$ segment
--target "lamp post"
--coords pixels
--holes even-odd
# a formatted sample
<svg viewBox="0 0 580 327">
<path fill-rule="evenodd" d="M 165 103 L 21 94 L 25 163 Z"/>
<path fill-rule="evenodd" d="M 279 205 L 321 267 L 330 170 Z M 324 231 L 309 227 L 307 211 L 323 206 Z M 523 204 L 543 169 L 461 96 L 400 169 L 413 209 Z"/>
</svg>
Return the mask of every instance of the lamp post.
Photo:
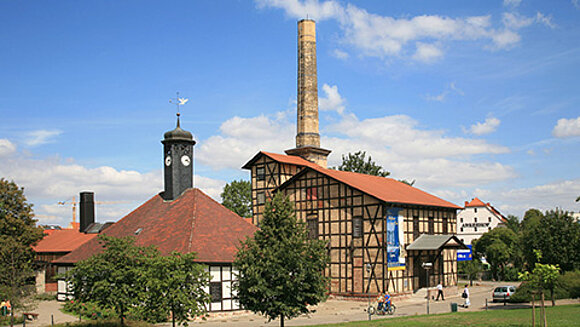
<svg viewBox="0 0 580 327">
<path fill-rule="evenodd" d="M 370 288 L 369 286 L 368 302 L 369 303 L 367 311 L 368 314 L 368 318 L 369 322 L 372 318 L 371 317 L 371 312 L 370 308 L 371 306 L 371 302 L 370 297 L 371 299 L 370 292 Z M 366 267 L 366 271 L 369 275 L 369 284 L 370 286 L 370 280 L 371 280 L 370 276 L 371 268 L 372 270 L 372 265 L 369 263 L 367 263 L 365 267 Z"/>
<path fill-rule="evenodd" d="M 426 272 L 426 280 L 427 294 L 426 299 L 427 297 L 427 302 L 426 306 L 427 314 L 429 314 L 429 301 L 430 303 L 429 294 L 429 271 L 432 267 L 434 265 L 430 262 L 424 262 L 423 264 L 422 262 L 422 266 L 425 270 Z"/>
</svg>

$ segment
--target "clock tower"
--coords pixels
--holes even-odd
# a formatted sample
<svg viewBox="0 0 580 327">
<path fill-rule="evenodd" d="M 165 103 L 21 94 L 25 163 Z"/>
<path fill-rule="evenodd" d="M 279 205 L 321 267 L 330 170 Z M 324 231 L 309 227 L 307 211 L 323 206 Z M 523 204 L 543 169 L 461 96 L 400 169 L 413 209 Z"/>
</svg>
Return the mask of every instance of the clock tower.
<svg viewBox="0 0 580 327">
<path fill-rule="evenodd" d="M 183 130 L 180 126 L 179 113 L 177 113 L 177 125 L 175 129 L 165 133 L 162 141 L 164 157 L 164 189 L 163 198 L 167 201 L 172 201 L 176 199 L 187 189 L 192 188 L 193 176 L 193 147 L 196 143 L 190 132 Z"/>
</svg>

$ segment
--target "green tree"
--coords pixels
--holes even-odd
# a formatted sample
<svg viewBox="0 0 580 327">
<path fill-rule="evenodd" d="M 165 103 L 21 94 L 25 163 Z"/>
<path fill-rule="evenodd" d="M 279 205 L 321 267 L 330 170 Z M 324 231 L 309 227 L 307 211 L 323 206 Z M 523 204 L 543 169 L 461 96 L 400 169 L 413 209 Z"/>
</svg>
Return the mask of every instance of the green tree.
<svg viewBox="0 0 580 327">
<path fill-rule="evenodd" d="M 359 151 L 353 154 L 350 153 L 346 156 L 342 154 L 342 162 L 339 166 L 334 168 L 343 171 L 347 171 L 354 172 L 371 175 L 386 177 L 390 175 L 390 173 L 380 166 L 375 163 L 370 156 L 366 158 L 366 151 Z"/>
<path fill-rule="evenodd" d="M 243 217 L 252 217 L 251 187 L 251 183 L 249 181 L 239 180 L 235 180 L 225 185 L 221 195 L 223 205 L 240 216 Z"/>
<path fill-rule="evenodd" d="M 168 256 L 158 256 L 152 257 L 151 264 L 143 276 L 143 282 L 147 289 L 144 302 L 144 315 L 149 316 L 157 315 L 156 323 L 163 321 L 171 314 L 173 327 L 176 322 L 187 325 L 187 321 L 192 317 L 203 315 L 206 311 L 204 305 L 210 302 L 209 294 L 202 289 L 207 286 L 210 277 L 203 266 L 194 262 L 195 253 L 183 254 L 175 252 Z"/>
<path fill-rule="evenodd" d="M 145 286 L 142 282 L 142 275 L 147 269 L 151 258 L 158 254 L 156 249 L 152 247 L 138 247 L 134 245 L 134 237 L 116 238 L 100 234 L 99 240 L 104 250 L 100 253 L 77 263 L 73 269 L 67 273 L 67 279 L 71 284 L 76 301 L 96 303 L 101 306 L 114 308 L 123 326 L 127 311 L 140 305 L 146 292 Z"/>
<path fill-rule="evenodd" d="M 513 264 L 518 260 L 517 257 L 519 243 L 517 234 L 510 229 L 504 228 L 496 228 L 484 234 L 478 239 L 473 241 L 473 248 L 478 257 L 484 256 L 490 265 L 492 273 L 496 279 L 504 279 L 505 269 L 508 264 Z"/>
<path fill-rule="evenodd" d="M 520 279 L 529 283 L 532 287 L 538 291 L 543 293 L 544 291 L 549 290 L 551 295 L 552 306 L 555 306 L 554 289 L 559 276 L 560 268 L 556 263 L 556 265 L 548 264 L 544 264 L 538 263 L 542 258 L 542 252 L 538 250 L 534 251 L 537 258 L 537 262 L 532 272 L 525 272 L 519 275 Z"/>
<path fill-rule="evenodd" d="M 545 215 L 540 216 L 538 220 L 526 225 L 523 232 L 523 248 L 530 267 L 537 262 L 545 264 L 559 265 L 562 270 L 569 271 L 580 268 L 580 253 L 578 250 L 580 247 L 580 223 L 570 216 L 568 212 L 557 209 L 546 211 Z M 538 249 L 542 254 L 540 261 L 534 252 Z"/>
<path fill-rule="evenodd" d="M 14 183 L 1 178 L 0 183 L 0 297 L 10 300 L 14 309 L 23 309 L 23 298 L 34 292 L 34 286 L 29 282 L 34 276 L 34 252 L 31 246 L 37 243 L 44 236 L 42 228 L 37 227 L 32 208 L 32 204 L 28 203 L 23 190 Z"/>
<path fill-rule="evenodd" d="M 514 215 L 508 215 L 508 217 L 506 219 L 506 227 L 510 229 L 515 233 L 518 234 L 521 230 L 521 225 L 518 217 Z"/>
<path fill-rule="evenodd" d="M 260 230 L 256 231 L 254 238 L 250 238 L 243 242 L 236 256 L 234 264 L 239 270 L 239 277 L 233 288 L 238 292 L 240 304 L 246 309 L 266 316 L 270 320 L 280 318 L 280 325 L 284 327 L 284 318 L 291 319 L 301 314 L 309 312 L 308 305 L 315 305 L 325 300 L 328 284 L 328 279 L 323 273 L 329 261 L 324 241 L 310 239 L 304 223 L 296 219 L 293 206 L 289 199 L 281 193 L 277 193 L 271 201 L 266 203 L 264 215 Z"/>
<path fill-rule="evenodd" d="M 459 262 L 458 265 L 458 271 L 466 275 L 470 282 L 470 286 L 473 286 L 473 280 L 476 279 L 478 274 L 483 270 L 481 261 L 479 259 L 473 258 L 472 260 Z"/>
</svg>

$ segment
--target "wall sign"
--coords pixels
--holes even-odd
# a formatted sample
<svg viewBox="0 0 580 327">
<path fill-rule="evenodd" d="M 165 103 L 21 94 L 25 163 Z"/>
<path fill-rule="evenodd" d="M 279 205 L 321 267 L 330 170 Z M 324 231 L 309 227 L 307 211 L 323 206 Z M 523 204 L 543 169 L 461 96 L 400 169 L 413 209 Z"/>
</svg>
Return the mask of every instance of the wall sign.
<svg viewBox="0 0 580 327">
<path fill-rule="evenodd" d="M 386 223 L 387 227 L 387 264 L 388 270 L 405 270 L 405 259 L 402 255 L 401 241 L 403 238 L 401 225 L 402 227 L 402 219 L 399 215 L 400 208 L 389 208 L 387 211 Z"/>
</svg>

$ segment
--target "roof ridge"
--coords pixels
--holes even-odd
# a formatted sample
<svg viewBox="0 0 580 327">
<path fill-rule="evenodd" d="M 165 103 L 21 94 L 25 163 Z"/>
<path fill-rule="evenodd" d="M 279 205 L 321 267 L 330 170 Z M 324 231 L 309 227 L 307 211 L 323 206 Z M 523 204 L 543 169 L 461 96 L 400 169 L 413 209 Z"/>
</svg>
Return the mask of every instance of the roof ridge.
<svg viewBox="0 0 580 327">
<path fill-rule="evenodd" d="M 198 190 L 197 188 L 193 188 L 193 204 L 192 213 L 191 224 L 190 235 L 188 243 L 188 253 L 191 253 L 193 245 L 193 238 L 196 220 L 197 218 L 197 198 Z"/>
</svg>

